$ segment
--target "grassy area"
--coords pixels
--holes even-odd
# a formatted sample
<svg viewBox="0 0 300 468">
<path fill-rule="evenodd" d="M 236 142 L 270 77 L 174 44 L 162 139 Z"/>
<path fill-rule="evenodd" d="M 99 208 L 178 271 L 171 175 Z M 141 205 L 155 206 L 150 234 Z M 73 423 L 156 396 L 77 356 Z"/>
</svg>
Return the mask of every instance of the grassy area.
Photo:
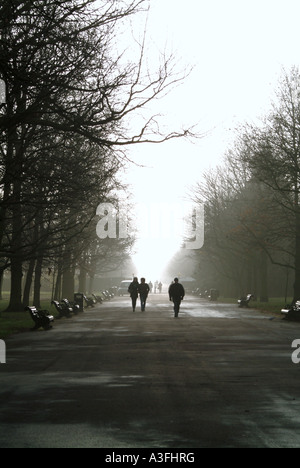
<svg viewBox="0 0 300 468">
<path fill-rule="evenodd" d="M 24 312 L 16 313 L 10 313 L 0 312 L 0 339 L 4 339 L 8 336 L 14 333 L 21 332 L 26 330 L 27 331 L 33 327 L 33 322 L 28 313 Z"/>
<path fill-rule="evenodd" d="M 292 298 L 289 298 L 286 303 L 285 298 L 271 298 L 270 297 L 269 302 L 262 302 L 264 303 L 254 301 L 252 304 L 250 301 L 250 307 L 260 310 L 263 312 L 269 312 L 273 314 L 281 314 L 281 309 L 285 307 L 287 303 L 292 303 Z"/>
<path fill-rule="evenodd" d="M 10 335 L 16 333 L 27 331 L 33 327 L 34 323 L 30 316 L 28 312 L 23 311 L 17 312 L 4 312 L 8 305 L 8 299 L 0 300 L 0 339 L 4 339 Z M 49 300 L 43 300 L 41 304 L 41 308 L 49 311 L 52 315 L 56 316 L 56 311 L 54 311 Z"/>
<path fill-rule="evenodd" d="M 278 298 L 271 298 L 270 297 L 269 302 L 263 302 L 251 300 L 249 304 L 249 307 L 265 313 L 270 313 L 276 315 L 280 315 L 281 313 L 281 309 L 285 307 L 286 303 L 285 298 L 281 297 L 276 297 Z M 228 298 L 224 298 L 220 297 L 218 302 L 237 304 L 237 299 Z M 288 298 L 287 303 L 291 303 L 292 302 L 292 298 Z"/>
</svg>

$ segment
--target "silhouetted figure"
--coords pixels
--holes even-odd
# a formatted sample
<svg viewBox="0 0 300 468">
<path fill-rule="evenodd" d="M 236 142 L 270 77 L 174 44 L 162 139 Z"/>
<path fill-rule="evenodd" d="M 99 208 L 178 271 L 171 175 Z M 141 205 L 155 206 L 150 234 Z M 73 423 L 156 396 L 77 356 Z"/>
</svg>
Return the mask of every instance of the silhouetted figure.
<svg viewBox="0 0 300 468">
<path fill-rule="evenodd" d="M 129 291 L 132 302 L 133 313 L 134 312 L 135 312 L 137 297 L 138 299 L 139 287 L 138 279 L 139 278 L 135 277 L 133 278 L 133 282 L 129 285 L 128 289 L 128 293 Z"/>
<path fill-rule="evenodd" d="M 141 278 L 141 282 L 139 285 L 138 290 L 140 295 L 141 307 L 141 311 L 145 311 L 146 301 L 150 290 L 149 285 L 145 282 L 145 278 Z"/>
<path fill-rule="evenodd" d="M 174 317 L 178 317 L 181 301 L 184 299 L 185 293 L 184 287 L 179 282 L 178 278 L 175 278 L 173 283 L 170 285 L 169 290 L 169 295 L 170 301 L 173 301 L 174 305 Z"/>
</svg>

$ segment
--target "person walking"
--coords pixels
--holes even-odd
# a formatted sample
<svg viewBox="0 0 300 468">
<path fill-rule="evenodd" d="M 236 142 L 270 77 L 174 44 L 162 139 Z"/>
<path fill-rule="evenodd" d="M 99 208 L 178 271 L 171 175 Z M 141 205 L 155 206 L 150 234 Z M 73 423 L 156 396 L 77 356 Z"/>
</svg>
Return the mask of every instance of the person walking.
<svg viewBox="0 0 300 468">
<path fill-rule="evenodd" d="M 139 285 L 138 290 L 140 295 L 141 307 L 141 311 L 145 311 L 146 303 L 147 298 L 150 290 L 149 286 L 146 282 L 145 278 L 141 278 L 141 281 Z"/>
<path fill-rule="evenodd" d="M 136 304 L 138 296 L 139 290 L 139 286 L 138 279 L 139 278 L 135 277 L 133 278 L 133 282 L 129 285 L 128 289 L 128 293 L 129 291 L 132 302 L 133 313 L 134 311 L 135 313 Z"/>
<path fill-rule="evenodd" d="M 178 317 L 181 301 L 184 299 L 185 295 L 185 291 L 183 286 L 179 283 L 179 279 L 175 278 L 173 283 L 170 285 L 169 290 L 169 295 L 170 301 L 173 301 L 174 305 L 174 317 Z"/>
</svg>

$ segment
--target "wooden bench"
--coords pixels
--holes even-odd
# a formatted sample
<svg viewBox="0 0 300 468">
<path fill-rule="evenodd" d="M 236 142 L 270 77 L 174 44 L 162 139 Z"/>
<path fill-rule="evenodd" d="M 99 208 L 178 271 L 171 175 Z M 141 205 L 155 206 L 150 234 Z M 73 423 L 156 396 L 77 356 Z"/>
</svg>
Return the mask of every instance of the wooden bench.
<svg viewBox="0 0 300 468">
<path fill-rule="evenodd" d="M 300 301 L 298 301 L 294 304 L 296 305 L 286 305 L 286 307 L 282 309 L 281 308 L 281 313 L 284 317 L 282 318 L 289 320 L 294 320 L 299 321 L 300 319 Z"/>
<path fill-rule="evenodd" d="M 83 295 L 83 297 L 86 303 L 86 307 L 94 307 L 95 303 L 96 303 L 94 299 L 93 298 L 89 298 L 85 295 Z"/>
<path fill-rule="evenodd" d="M 112 298 L 110 296 L 108 292 L 109 291 L 103 290 L 102 293 L 103 298 L 104 296 L 104 300 L 108 301 L 109 300 Z"/>
<path fill-rule="evenodd" d="M 242 298 L 238 300 L 238 305 L 240 308 L 245 307 L 249 307 L 249 303 L 253 297 L 253 295 L 252 294 L 248 294 L 246 298 L 244 297 L 242 297 Z"/>
<path fill-rule="evenodd" d="M 63 299 L 62 302 L 62 303 L 66 305 L 64 306 L 72 312 L 70 313 L 74 313 L 76 316 L 80 311 L 80 309 L 79 305 L 74 303 L 75 302 L 71 302 L 67 299 Z"/>
<path fill-rule="evenodd" d="M 218 290 L 216 289 L 211 289 L 209 293 L 208 299 L 211 301 L 217 301 L 217 300 L 219 296 L 220 295 Z"/>
<path fill-rule="evenodd" d="M 66 306 L 67 305 L 63 302 L 59 302 L 55 300 L 54 300 L 50 303 L 54 305 L 59 315 L 57 318 L 59 319 L 63 317 L 70 318 L 73 312 L 71 308 Z"/>
<path fill-rule="evenodd" d="M 92 294 L 93 297 L 96 302 L 96 303 L 100 303 L 100 305 L 103 301 L 102 297 L 99 295 Z"/>
<path fill-rule="evenodd" d="M 24 311 L 29 311 L 31 317 L 35 324 L 34 328 L 31 330 L 37 330 L 40 328 L 44 328 L 44 330 L 49 330 L 53 327 L 51 325 L 54 321 L 54 317 L 46 310 L 37 310 L 35 306 L 27 306 Z"/>
</svg>

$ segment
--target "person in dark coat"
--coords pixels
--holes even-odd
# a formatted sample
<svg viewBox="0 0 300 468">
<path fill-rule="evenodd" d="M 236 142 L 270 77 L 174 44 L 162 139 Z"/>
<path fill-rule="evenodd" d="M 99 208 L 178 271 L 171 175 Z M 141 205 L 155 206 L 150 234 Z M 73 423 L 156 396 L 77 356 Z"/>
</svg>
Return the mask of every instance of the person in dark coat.
<svg viewBox="0 0 300 468">
<path fill-rule="evenodd" d="M 141 311 L 145 311 L 146 301 L 150 290 L 149 286 L 146 282 L 145 278 L 141 278 L 141 282 L 139 285 L 138 290 L 140 295 L 141 307 Z"/>
<path fill-rule="evenodd" d="M 128 289 L 128 293 L 129 291 L 132 302 L 133 313 L 134 311 L 135 313 L 136 304 L 138 296 L 139 291 L 138 290 L 139 286 L 138 279 L 139 278 L 135 277 L 133 278 L 133 282 L 129 285 Z"/>
<path fill-rule="evenodd" d="M 184 299 L 185 293 L 184 287 L 179 283 L 179 279 L 175 278 L 173 283 L 170 285 L 169 290 L 169 295 L 170 301 L 173 301 L 174 305 L 174 317 L 178 317 L 181 301 Z"/>
</svg>

